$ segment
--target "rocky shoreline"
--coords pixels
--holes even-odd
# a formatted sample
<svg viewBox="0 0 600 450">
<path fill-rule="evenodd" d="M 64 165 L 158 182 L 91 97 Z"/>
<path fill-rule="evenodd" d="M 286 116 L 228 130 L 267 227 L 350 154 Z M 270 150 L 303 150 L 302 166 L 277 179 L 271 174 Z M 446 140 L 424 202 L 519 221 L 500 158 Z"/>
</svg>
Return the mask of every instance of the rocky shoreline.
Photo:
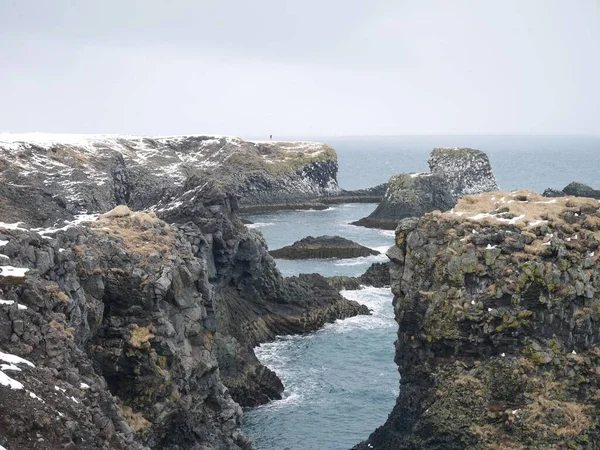
<svg viewBox="0 0 600 450">
<path fill-rule="evenodd" d="M 1 367 L 0 390 L 7 397 L 0 407 L 0 445 L 10 448 L 202 448 L 245 449 L 253 446 L 239 429 L 242 405 L 256 405 L 279 397 L 283 387 L 276 375 L 257 361 L 252 348 L 281 334 L 307 333 L 339 318 L 368 313 L 367 308 L 344 298 L 319 275 L 282 278 L 260 233 L 245 227 L 236 215 L 240 203 L 289 201 L 337 193 L 335 152 L 319 144 L 251 144 L 231 138 L 193 137 L 161 138 L 64 138 L 48 141 L 0 141 L 2 187 L 0 209 L 3 220 L 0 251 L 3 255 L 0 310 L 0 348 L 5 362 L 25 358 L 29 364 Z M 24 276 L 10 276 L 8 266 L 28 268 Z M 103 216 L 80 214 L 83 208 L 99 213 L 110 211 Z M 239 169 L 251 161 L 255 166 Z"/>
<path fill-rule="evenodd" d="M 240 429 L 241 406 L 256 406 L 281 397 L 284 387 L 277 375 L 257 360 L 253 348 L 280 335 L 310 333 L 337 319 L 370 313 L 367 308 L 338 294 L 341 289 L 391 286 L 399 329 L 395 359 L 402 377 L 398 401 L 387 422 L 355 449 L 397 449 L 593 448 L 600 439 L 598 419 L 600 309 L 597 253 L 600 248 L 600 211 L 598 201 L 572 195 L 597 196 L 597 190 L 573 182 L 561 191 L 499 193 L 486 154 L 472 149 L 434 149 L 428 174 L 398 174 L 387 183 L 367 190 L 343 191 L 336 185 L 337 161 L 333 148 L 317 143 L 246 142 L 236 138 L 207 136 L 145 137 L 117 136 L 0 136 L 0 447 L 43 449 L 253 449 L 253 445 Z M 378 209 L 360 224 L 396 230 L 396 243 L 387 253 L 390 262 L 375 264 L 359 277 L 323 277 L 317 274 L 282 277 L 260 232 L 245 227 L 238 212 L 284 209 L 324 209 L 336 202 L 380 202 Z"/>
</svg>

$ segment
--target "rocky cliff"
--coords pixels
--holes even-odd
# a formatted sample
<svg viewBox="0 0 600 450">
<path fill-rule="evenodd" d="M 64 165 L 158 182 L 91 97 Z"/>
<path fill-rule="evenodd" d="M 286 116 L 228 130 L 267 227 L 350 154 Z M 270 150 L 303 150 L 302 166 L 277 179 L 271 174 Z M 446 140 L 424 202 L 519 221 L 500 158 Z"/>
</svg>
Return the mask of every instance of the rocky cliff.
<svg viewBox="0 0 600 450">
<path fill-rule="evenodd" d="M 356 225 L 379 228 L 395 229 L 398 220 L 408 217 L 420 216 L 427 212 L 437 210 L 446 211 L 452 208 L 461 196 L 466 195 L 494 191 L 498 189 L 487 155 L 479 150 L 464 148 L 437 148 L 432 151 L 428 162 L 431 172 L 423 173 L 400 174 L 394 176 L 389 180 L 384 198 L 372 214 L 354 223 Z"/>
<path fill-rule="evenodd" d="M 181 201 L 178 197 L 197 186 L 201 186 L 210 179 L 218 179 L 222 187 L 239 198 L 240 205 L 274 204 L 296 202 L 339 193 L 336 177 L 337 171 L 337 157 L 335 151 L 324 144 L 305 142 L 249 142 L 230 137 L 199 136 L 151 137 L 86 135 L 0 134 L 0 176 L 3 182 L 0 188 L 0 213 L 5 222 L 22 221 L 34 226 L 50 226 L 56 218 L 69 218 L 82 212 L 104 212 L 119 204 L 126 204 L 134 210 L 155 208 L 160 201 L 174 203 Z"/>
<path fill-rule="evenodd" d="M 235 214 L 242 187 L 223 175 L 227 170 L 210 164 L 229 150 L 222 166 L 238 156 L 235 140 L 197 137 L 155 139 L 129 138 L 92 139 L 83 147 L 80 138 L 63 137 L 60 144 L 14 142 L 2 145 L 0 197 L 0 264 L 5 264 L 0 275 L 0 369 L 0 444 L 10 450 L 18 448 L 109 448 L 236 449 L 252 447 L 239 429 L 241 409 L 236 402 L 252 406 L 280 396 L 283 387 L 276 375 L 257 361 L 252 348 L 280 334 L 311 332 L 329 321 L 368 311 L 359 304 L 344 299 L 317 274 L 284 279 L 277 270 L 260 233 L 246 228 Z M 123 202 L 133 208 L 152 207 L 149 213 L 120 206 L 99 218 L 97 214 L 79 215 L 82 209 L 101 212 Z M 29 268 L 25 274 L 11 267 Z M 196 165 L 205 169 L 189 173 Z"/>
<path fill-rule="evenodd" d="M 356 448 L 365 449 L 594 449 L 599 443 L 600 353 L 600 274 L 597 263 L 600 239 L 600 210 L 597 200 L 566 197 L 550 199 L 525 191 L 467 196 L 461 200 L 451 213 L 430 213 L 419 219 L 403 219 L 396 232 L 396 245 L 389 250 L 395 314 L 399 327 L 395 359 L 401 375 L 400 393 L 396 405 L 386 423 Z"/>
</svg>

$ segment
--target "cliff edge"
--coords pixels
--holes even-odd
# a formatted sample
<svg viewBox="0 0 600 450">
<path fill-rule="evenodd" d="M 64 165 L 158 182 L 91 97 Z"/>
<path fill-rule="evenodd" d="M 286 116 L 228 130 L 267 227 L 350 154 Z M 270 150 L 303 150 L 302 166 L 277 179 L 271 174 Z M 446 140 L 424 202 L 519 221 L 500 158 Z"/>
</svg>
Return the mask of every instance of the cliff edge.
<svg viewBox="0 0 600 450">
<path fill-rule="evenodd" d="M 464 197 L 449 213 L 430 213 L 419 219 L 404 219 L 396 229 L 396 245 L 389 250 L 395 314 L 399 327 L 395 359 L 401 375 L 400 392 L 396 405 L 386 423 L 355 449 L 401 449 L 595 448 L 599 441 L 600 351 L 598 344 L 600 328 L 600 274 L 597 263 L 600 239 L 600 209 L 597 200 L 571 197 L 548 198 L 526 191 L 509 193 L 492 193 Z"/>
<path fill-rule="evenodd" d="M 119 204 L 126 204 L 134 210 L 155 209 L 160 201 L 175 203 L 180 195 L 212 179 L 217 180 L 225 190 L 238 197 L 240 206 L 295 203 L 321 196 L 335 195 L 340 192 L 337 182 L 337 156 L 334 150 L 325 144 L 309 142 L 251 142 L 232 137 L 194 135 L 166 137 L 151 137 L 108 135 L 63 135 L 35 134 L 0 134 L 0 177 L 3 182 L 0 186 L 0 213 L 6 222 L 21 221 L 33 226 L 51 226 L 56 219 L 72 219 L 75 214 L 107 211 Z"/>
</svg>

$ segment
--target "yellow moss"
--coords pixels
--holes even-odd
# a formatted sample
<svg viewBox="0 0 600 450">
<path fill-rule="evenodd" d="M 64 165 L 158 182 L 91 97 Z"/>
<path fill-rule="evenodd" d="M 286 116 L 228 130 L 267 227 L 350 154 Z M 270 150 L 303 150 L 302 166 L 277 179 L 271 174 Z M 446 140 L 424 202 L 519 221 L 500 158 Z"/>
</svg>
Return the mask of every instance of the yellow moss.
<svg viewBox="0 0 600 450">
<path fill-rule="evenodd" d="M 131 336 L 129 340 L 130 345 L 135 348 L 139 348 L 146 347 L 146 343 L 147 343 L 155 336 L 145 327 L 140 327 L 135 324 L 131 330 Z"/>
<path fill-rule="evenodd" d="M 131 407 L 125 405 L 121 405 L 120 410 L 123 417 L 135 433 L 145 432 L 151 425 L 151 424 L 141 413 L 137 413 L 133 411 Z"/>
</svg>

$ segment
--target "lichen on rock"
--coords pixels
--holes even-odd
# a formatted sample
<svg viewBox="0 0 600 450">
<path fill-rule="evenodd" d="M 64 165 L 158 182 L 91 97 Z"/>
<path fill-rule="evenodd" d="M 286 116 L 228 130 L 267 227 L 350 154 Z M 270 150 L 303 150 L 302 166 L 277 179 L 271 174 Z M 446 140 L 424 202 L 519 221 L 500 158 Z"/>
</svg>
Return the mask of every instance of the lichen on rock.
<svg viewBox="0 0 600 450">
<path fill-rule="evenodd" d="M 395 358 L 401 375 L 400 392 L 396 405 L 387 422 L 356 448 L 406 449 L 591 448 L 599 441 L 598 398 L 600 351 L 598 339 L 600 331 L 600 279 L 597 268 L 600 206 L 596 200 L 564 197 L 548 199 L 530 192 L 521 191 L 510 193 L 491 193 L 465 197 L 448 213 L 430 212 L 420 219 L 404 219 L 397 228 L 397 245 L 389 251 L 395 314 L 399 327 Z"/>
</svg>

